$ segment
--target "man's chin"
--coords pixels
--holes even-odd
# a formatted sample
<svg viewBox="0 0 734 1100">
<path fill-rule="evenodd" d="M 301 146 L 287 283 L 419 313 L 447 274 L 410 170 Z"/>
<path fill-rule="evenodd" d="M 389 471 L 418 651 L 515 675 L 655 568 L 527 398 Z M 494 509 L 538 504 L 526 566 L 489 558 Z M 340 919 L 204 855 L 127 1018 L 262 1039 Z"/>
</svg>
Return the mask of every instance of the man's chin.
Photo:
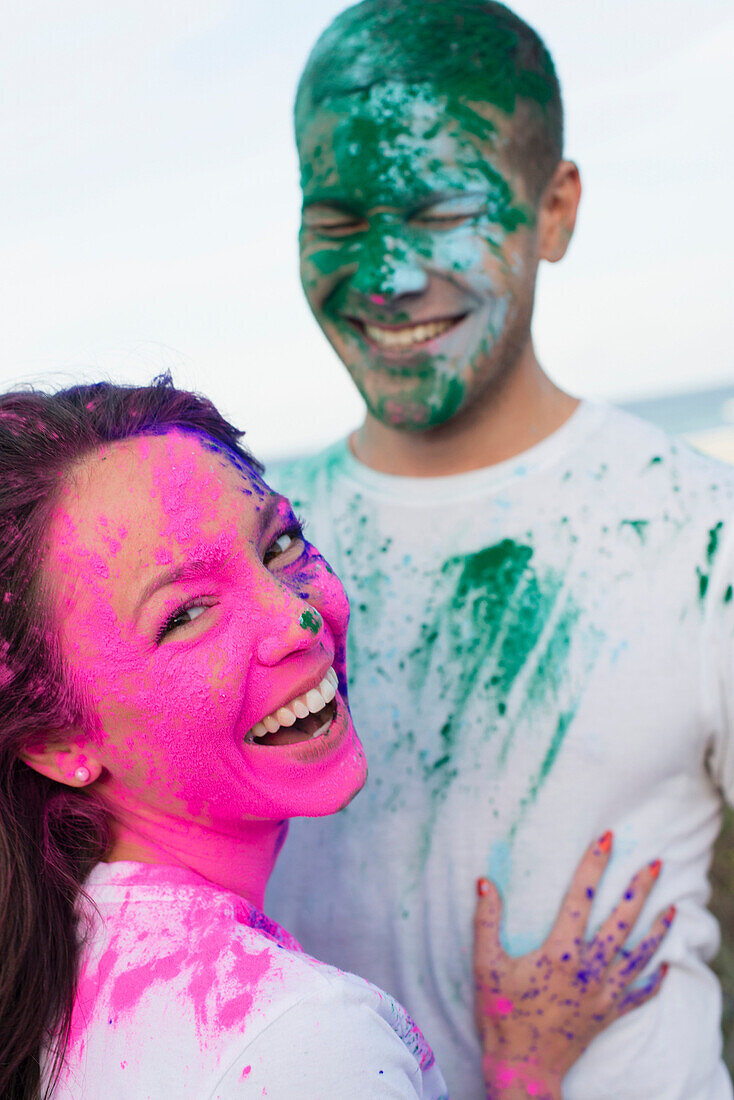
<svg viewBox="0 0 734 1100">
<path fill-rule="evenodd" d="M 464 404 L 465 388 L 458 379 L 450 383 L 446 391 L 438 395 L 427 397 L 415 395 L 391 395 L 381 394 L 377 397 L 361 391 L 372 417 L 388 428 L 413 433 L 428 432 L 444 425 L 459 413 Z"/>
</svg>

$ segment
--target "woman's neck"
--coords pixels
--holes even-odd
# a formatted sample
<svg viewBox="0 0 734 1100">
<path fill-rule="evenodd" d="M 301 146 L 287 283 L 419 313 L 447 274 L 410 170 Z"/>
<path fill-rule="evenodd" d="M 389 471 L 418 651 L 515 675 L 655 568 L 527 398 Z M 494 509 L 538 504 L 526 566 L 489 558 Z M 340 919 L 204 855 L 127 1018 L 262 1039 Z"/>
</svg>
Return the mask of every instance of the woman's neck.
<svg viewBox="0 0 734 1100">
<path fill-rule="evenodd" d="M 210 881 L 245 898 L 259 909 L 263 908 L 266 885 L 287 834 L 288 821 L 242 821 L 235 827 L 201 823 L 158 812 L 146 807 L 144 812 L 126 810 L 123 820 L 116 806 L 113 847 L 106 861 L 111 862 L 126 860 L 186 867 Z"/>
</svg>

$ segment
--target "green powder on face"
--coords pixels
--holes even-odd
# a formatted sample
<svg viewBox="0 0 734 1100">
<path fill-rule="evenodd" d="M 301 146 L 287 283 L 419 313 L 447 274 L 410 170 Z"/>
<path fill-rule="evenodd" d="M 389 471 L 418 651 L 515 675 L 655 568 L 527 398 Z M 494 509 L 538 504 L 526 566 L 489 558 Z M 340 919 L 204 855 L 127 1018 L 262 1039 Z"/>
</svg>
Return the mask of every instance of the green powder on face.
<svg viewBox="0 0 734 1100">
<path fill-rule="evenodd" d="M 526 52 L 520 46 L 521 22 L 509 11 L 499 5 L 427 2 L 423 0 L 373 1 L 357 5 L 340 14 L 322 35 L 310 57 L 299 88 L 296 106 L 296 121 L 308 116 L 316 106 L 359 89 L 366 89 L 387 78 L 412 83 L 429 82 L 439 91 L 462 96 L 466 102 L 489 103 L 508 115 L 513 113 L 518 99 L 525 99 L 544 109 L 557 98 L 557 80 L 551 59 L 538 39 L 537 48 Z"/>
<path fill-rule="evenodd" d="M 313 610 L 309 608 L 300 615 L 299 624 L 303 629 L 308 631 L 314 635 L 317 635 L 321 627 L 322 620 L 319 614 Z"/>
</svg>

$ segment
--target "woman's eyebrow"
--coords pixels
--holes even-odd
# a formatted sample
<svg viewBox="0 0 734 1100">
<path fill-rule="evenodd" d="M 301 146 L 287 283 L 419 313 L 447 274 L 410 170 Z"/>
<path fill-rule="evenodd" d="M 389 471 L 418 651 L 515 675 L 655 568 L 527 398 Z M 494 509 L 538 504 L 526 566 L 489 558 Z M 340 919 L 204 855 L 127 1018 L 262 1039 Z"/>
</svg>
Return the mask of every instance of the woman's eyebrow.
<svg viewBox="0 0 734 1100">
<path fill-rule="evenodd" d="M 160 589 L 182 580 L 195 579 L 221 564 L 228 556 L 212 547 L 211 552 L 204 556 L 190 558 L 180 562 L 157 573 L 145 584 L 135 605 L 132 615 L 137 618 L 145 603 Z"/>
</svg>

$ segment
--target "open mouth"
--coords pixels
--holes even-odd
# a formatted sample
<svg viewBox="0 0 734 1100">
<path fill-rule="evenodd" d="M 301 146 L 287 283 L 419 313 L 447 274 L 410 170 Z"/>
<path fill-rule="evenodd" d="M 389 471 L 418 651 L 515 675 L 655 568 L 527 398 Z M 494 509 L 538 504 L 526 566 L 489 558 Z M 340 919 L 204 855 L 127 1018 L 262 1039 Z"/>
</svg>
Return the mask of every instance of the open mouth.
<svg viewBox="0 0 734 1100">
<path fill-rule="evenodd" d="M 287 745 L 315 739 L 327 732 L 335 716 L 336 710 L 335 698 L 338 685 L 338 678 L 333 668 L 329 668 L 325 676 L 317 686 L 304 694 L 296 697 L 256 723 L 245 737 L 245 743 L 274 746 Z"/>
<path fill-rule="evenodd" d="M 382 352 L 399 353 L 421 349 L 454 328 L 464 320 L 467 314 L 456 317 L 412 324 L 385 326 L 361 321 L 353 317 L 348 318 L 351 324 L 374 346 Z"/>
</svg>

